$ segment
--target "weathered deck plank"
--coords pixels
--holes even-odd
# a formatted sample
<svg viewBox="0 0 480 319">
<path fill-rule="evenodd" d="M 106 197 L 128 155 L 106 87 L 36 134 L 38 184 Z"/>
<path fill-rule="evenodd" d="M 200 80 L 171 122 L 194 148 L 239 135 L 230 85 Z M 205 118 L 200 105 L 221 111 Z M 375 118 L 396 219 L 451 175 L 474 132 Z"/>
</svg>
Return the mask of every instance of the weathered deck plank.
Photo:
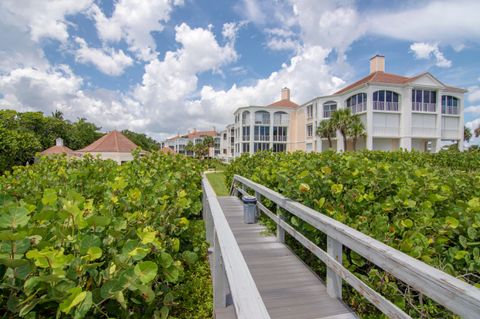
<svg viewBox="0 0 480 319">
<path fill-rule="evenodd" d="M 334 318 L 343 319 L 357 318 L 349 308 L 340 301 L 329 296 L 324 283 L 297 257 L 283 244 L 279 243 L 274 236 L 265 236 L 265 228 L 257 224 L 243 224 L 243 207 L 241 201 L 235 197 L 219 197 L 219 202 L 230 226 L 263 300 L 271 317 L 275 319 L 291 318 L 306 319 Z M 216 318 L 221 319 L 232 318 L 232 313 L 226 309 L 216 310 Z"/>
</svg>

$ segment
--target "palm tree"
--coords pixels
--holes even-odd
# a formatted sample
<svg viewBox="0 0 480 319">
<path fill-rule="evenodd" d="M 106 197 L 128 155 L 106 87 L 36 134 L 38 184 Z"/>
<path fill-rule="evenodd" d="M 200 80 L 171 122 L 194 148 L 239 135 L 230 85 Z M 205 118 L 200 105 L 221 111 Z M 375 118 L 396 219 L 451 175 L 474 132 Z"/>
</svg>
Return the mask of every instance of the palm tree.
<svg viewBox="0 0 480 319">
<path fill-rule="evenodd" d="M 343 138 L 343 146 L 344 151 L 346 151 L 347 145 L 347 139 L 349 135 L 348 134 L 352 115 L 351 112 L 352 111 L 348 108 L 344 108 L 346 109 L 341 109 L 334 112 L 333 112 L 330 120 L 332 121 L 332 125 L 339 131 Z"/>
<path fill-rule="evenodd" d="M 64 119 L 63 116 L 63 112 L 59 111 L 60 110 L 55 110 L 55 111 L 51 113 L 51 116 L 54 118 L 62 120 Z"/>
<path fill-rule="evenodd" d="M 195 150 L 195 147 L 192 141 L 189 141 L 185 147 L 185 150 L 187 153 L 188 156 L 190 152 L 191 154 L 192 152 L 192 156 Z"/>
<path fill-rule="evenodd" d="M 479 137 L 480 135 L 480 127 L 477 127 L 474 131 L 475 137 Z"/>
<path fill-rule="evenodd" d="M 348 131 L 348 136 L 352 138 L 352 141 L 353 151 L 356 151 L 356 144 L 359 137 L 365 137 L 367 136 L 364 125 L 359 116 L 357 115 L 352 115 L 350 119 L 350 121 Z"/>
<path fill-rule="evenodd" d="M 465 141 L 469 142 L 472 137 L 472 134 L 471 129 L 465 126 L 464 127 L 464 141 Z M 477 132 L 477 130 L 475 130 L 475 134 L 477 138 L 478 137 Z"/>
<path fill-rule="evenodd" d="M 205 136 L 203 140 L 203 145 L 206 150 L 206 157 L 207 155 L 208 157 L 210 148 L 214 147 L 215 143 L 214 138 L 211 136 Z"/>
<path fill-rule="evenodd" d="M 319 137 L 328 139 L 329 147 L 330 148 L 332 148 L 332 140 L 336 135 L 336 128 L 334 125 L 333 121 L 330 119 L 326 120 L 324 120 L 319 123 L 316 133 Z"/>
</svg>

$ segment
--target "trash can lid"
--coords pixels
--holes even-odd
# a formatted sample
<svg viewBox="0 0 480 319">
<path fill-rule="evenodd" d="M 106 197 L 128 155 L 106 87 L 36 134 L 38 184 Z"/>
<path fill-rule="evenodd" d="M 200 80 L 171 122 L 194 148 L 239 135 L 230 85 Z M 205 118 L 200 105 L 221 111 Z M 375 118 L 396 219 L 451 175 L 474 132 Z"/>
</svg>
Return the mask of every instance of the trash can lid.
<svg viewBox="0 0 480 319">
<path fill-rule="evenodd" d="M 247 195 L 242 197 L 243 203 L 256 203 L 256 197 Z"/>
</svg>

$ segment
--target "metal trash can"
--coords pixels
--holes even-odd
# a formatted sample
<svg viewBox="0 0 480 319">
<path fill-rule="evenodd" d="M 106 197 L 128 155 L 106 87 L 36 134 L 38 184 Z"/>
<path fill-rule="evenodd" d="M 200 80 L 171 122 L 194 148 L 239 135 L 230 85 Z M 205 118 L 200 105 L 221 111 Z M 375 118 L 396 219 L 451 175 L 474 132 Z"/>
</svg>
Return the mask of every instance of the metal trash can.
<svg viewBox="0 0 480 319">
<path fill-rule="evenodd" d="M 244 217 L 244 223 L 248 224 L 252 224 L 257 223 L 258 216 L 257 215 L 256 202 L 256 198 L 252 196 L 243 196 L 242 199 L 243 203 Z"/>
</svg>

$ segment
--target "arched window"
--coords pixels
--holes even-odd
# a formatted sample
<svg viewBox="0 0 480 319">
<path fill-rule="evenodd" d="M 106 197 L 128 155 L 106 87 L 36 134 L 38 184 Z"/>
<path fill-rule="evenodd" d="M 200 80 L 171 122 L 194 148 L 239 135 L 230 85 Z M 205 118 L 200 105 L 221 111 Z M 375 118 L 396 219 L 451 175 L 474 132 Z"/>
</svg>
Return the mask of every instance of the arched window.
<svg viewBox="0 0 480 319">
<path fill-rule="evenodd" d="M 274 125 L 279 126 L 288 126 L 289 122 L 288 113 L 280 111 L 274 113 Z"/>
<path fill-rule="evenodd" d="M 366 111 L 367 94 L 365 93 L 359 93 L 357 94 L 352 96 L 347 99 L 346 103 L 348 108 L 350 108 L 352 113 L 353 114 L 361 112 Z"/>
<path fill-rule="evenodd" d="M 442 113 L 445 114 L 459 114 L 459 111 L 460 103 L 459 99 L 453 96 L 446 95 L 442 95 Z"/>
<path fill-rule="evenodd" d="M 250 125 L 250 112 L 248 111 L 244 111 L 242 114 L 242 125 Z"/>
<path fill-rule="evenodd" d="M 269 125 L 270 123 L 270 113 L 266 111 L 259 111 L 255 112 L 255 124 L 262 125 Z"/>
<path fill-rule="evenodd" d="M 323 118 L 330 118 L 332 113 L 336 111 L 337 109 L 337 103 L 334 101 L 328 101 L 323 104 Z"/>
<path fill-rule="evenodd" d="M 395 92 L 387 90 L 380 90 L 373 93 L 373 109 L 375 110 L 398 111 L 399 109 L 399 96 L 400 95 Z"/>
</svg>

